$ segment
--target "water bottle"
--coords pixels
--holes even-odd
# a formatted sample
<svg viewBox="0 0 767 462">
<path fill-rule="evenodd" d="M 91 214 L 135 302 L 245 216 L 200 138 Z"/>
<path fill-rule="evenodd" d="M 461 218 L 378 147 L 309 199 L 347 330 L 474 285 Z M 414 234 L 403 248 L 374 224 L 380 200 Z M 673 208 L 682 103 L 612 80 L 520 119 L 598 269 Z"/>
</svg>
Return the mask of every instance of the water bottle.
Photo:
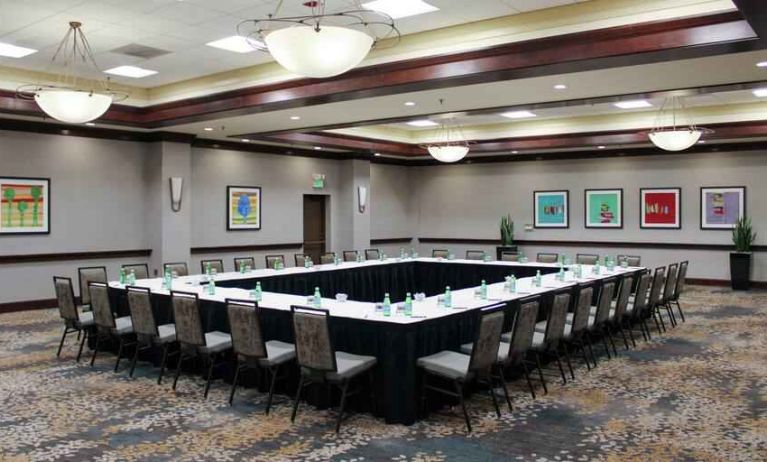
<svg viewBox="0 0 767 462">
<path fill-rule="evenodd" d="M 404 248 L 400 248 L 400 259 L 405 259 L 406 257 L 405 250 Z"/>
<path fill-rule="evenodd" d="M 315 287 L 314 294 L 314 300 L 313 300 L 315 309 L 316 308 L 320 308 L 321 306 L 321 295 L 319 287 Z"/>
<path fill-rule="evenodd" d="M 239 269 L 241 274 L 245 274 L 246 270 L 246 265 L 244 263 L 240 263 Z"/>
<path fill-rule="evenodd" d="M 362 256 L 359 254 L 357 254 L 356 261 L 358 263 L 362 263 L 363 259 L 362 261 Z"/>
<path fill-rule="evenodd" d="M 451 308 L 452 306 L 452 296 L 450 286 L 447 286 L 444 295 L 444 304 L 446 308 Z"/>
<path fill-rule="evenodd" d="M 262 290 L 261 286 L 260 281 L 257 281 L 256 286 L 254 290 L 254 297 L 255 301 L 260 302 L 262 299 Z"/>
<path fill-rule="evenodd" d="M 597 275 L 599 275 L 601 271 L 600 264 L 598 260 L 593 268 L 593 273 Z"/>
<path fill-rule="evenodd" d="M 310 257 L 306 256 L 304 258 L 304 268 L 309 268 L 309 258 Z"/>
<path fill-rule="evenodd" d="M 205 274 L 208 276 L 212 275 L 211 274 L 211 265 L 208 261 L 208 263 L 206 263 L 206 267 Z"/>
<path fill-rule="evenodd" d="M 511 276 L 510 285 L 510 290 L 512 293 L 516 293 L 517 291 L 516 276 L 514 275 Z"/>
<path fill-rule="evenodd" d="M 407 292 L 406 297 L 404 304 L 404 312 L 405 316 L 409 317 L 412 316 L 412 304 L 413 304 L 412 300 L 411 293 Z"/>
<path fill-rule="evenodd" d="M 131 270 L 129 277 L 129 284 L 134 285 L 135 285 L 136 281 L 136 279 L 135 270 Z"/>
<path fill-rule="evenodd" d="M 215 283 L 213 279 L 210 279 L 209 283 L 208 284 L 208 294 L 211 295 L 215 295 Z"/>
<path fill-rule="evenodd" d="M 119 281 L 120 284 L 123 285 L 126 283 L 126 277 L 125 270 L 121 268 L 120 270 Z"/>
<path fill-rule="evenodd" d="M 480 295 L 482 300 L 487 300 L 488 298 L 488 289 L 485 279 L 481 281 L 480 291 Z"/>
<path fill-rule="evenodd" d="M 504 280 L 504 291 L 509 291 L 511 286 L 511 276 L 506 276 Z"/>
<path fill-rule="evenodd" d="M 560 266 L 558 276 L 560 281 L 564 282 L 565 278 L 565 274 L 564 267 L 562 266 Z"/>
<path fill-rule="evenodd" d="M 542 277 L 539 269 L 536 271 L 535 282 L 537 287 L 541 287 L 542 283 Z"/>
<path fill-rule="evenodd" d="M 383 315 L 387 317 L 392 315 L 391 314 L 391 303 L 389 293 L 385 293 L 384 299 L 383 302 Z"/>
<path fill-rule="evenodd" d="M 167 290 L 171 290 L 172 288 L 172 276 L 170 271 L 168 268 L 165 273 L 165 285 Z"/>
</svg>

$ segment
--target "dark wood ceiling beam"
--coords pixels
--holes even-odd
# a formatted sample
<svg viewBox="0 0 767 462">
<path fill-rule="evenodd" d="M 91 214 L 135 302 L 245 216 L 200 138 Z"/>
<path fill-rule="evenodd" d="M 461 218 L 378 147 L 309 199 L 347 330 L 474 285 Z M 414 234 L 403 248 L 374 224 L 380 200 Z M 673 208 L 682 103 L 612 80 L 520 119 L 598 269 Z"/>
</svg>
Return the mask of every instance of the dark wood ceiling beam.
<svg viewBox="0 0 767 462">
<path fill-rule="evenodd" d="M 411 156 L 423 155 L 424 151 L 417 146 L 411 144 L 368 138 L 326 133 L 288 133 L 284 134 L 264 137 L 257 136 L 249 139 L 288 144 L 307 147 L 320 146 L 324 148 L 346 149 L 370 153 L 383 153 L 401 155 L 413 155 Z"/>
<path fill-rule="evenodd" d="M 752 28 L 759 36 L 763 41 L 767 40 L 767 9 L 764 0 L 733 0 L 733 2 L 748 22 Z"/>
</svg>

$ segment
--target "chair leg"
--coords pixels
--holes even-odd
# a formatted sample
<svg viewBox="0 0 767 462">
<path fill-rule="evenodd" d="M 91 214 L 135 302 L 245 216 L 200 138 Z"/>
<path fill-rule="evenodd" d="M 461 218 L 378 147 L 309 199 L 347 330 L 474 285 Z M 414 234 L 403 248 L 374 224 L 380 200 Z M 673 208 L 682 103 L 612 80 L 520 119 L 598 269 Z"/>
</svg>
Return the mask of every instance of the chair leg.
<svg viewBox="0 0 767 462">
<path fill-rule="evenodd" d="M 508 389 L 504 375 L 503 367 L 499 365 L 498 370 L 498 376 L 504 395 L 509 411 L 509 412 L 513 412 L 511 399 L 508 392 Z"/>
<path fill-rule="evenodd" d="M 270 410 L 272 403 L 274 392 L 275 385 L 279 369 L 279 366 L 268 369 L 270 373 L 270 384 L 268 397 L 267 401 L 266 412 L 265 410 L 266 415 L 269 415 Z"/>
<path fill-rule="evenodd" d="M 637 344 L 636 343 L 635 337 L 633 334 L 633 330 L 631 325 L 630 322 L 629 322 L 627 326 L 628 331 L 631 342 L 634 348 L 636 348 Z"/>
<path fill-rule="evenodd" d="M 675 300 L 673 303 L 677 306 L 677 310 L 678 310 L 680 316 L 683 323 L 687 321 L 686 320 L 680 304 L 678 300 Z"/>
<path fill-rule="evenodd" d="M 567 384 L 567 381 L 565 373 L 560 357 L 559 352 L 555 348 L 554 352 L 558 366 L 562 379 L 563 386 Z"/>
<path fill-rule="evenodd" d="M 610 358 L 611 360 L 611 355 L 608 343 L 607 344 L 607 339 L 604 331 L 601 332 L 601 337 L 604 349 L 609 360 Z"/>
<path fill-rule="evenodd" d="M 652 340 L 652 336 L 651 331 L 647 323 L 647 320 L 643 318 L 641 321 L 642 324 L 647 335 L 646 341 L 647 340 L 648 341 Z"/>
<path fill-rule="evenodd" d="M 592 347 L 592 343 L 590 340 L 587 344 L 590 356 L 591 356 L 595 369 L 597 366 L 597 360 Z"/>
<path fill-rule="evenodd" d="M 238 382 L 241 366 L 238 360 L 237 362 L 233 379 L 229 398 L 229 405 L 232 406 L 234 396 Z M 267 408 L 267 415 L 268 413 L 268 406 Z"/>
<path fill-rule="evenodd" d="M 628 338 L 623 328 L 621 323 L 617 325 L 623 339 L 626 351 L 630 349 L 630 344 L 629 346 Z"/>
<path fill-rule="evenodd" d="M 129 374 L 129 378 L 133 378 L 134 373 L 140 349 L 140 347 L 138 343 L 136 343 L 135 346 L 134 353 L 132 358 L 131 363 Z"/>
<path fill-rule="evenodd" d="M 63 332 L 56 356 L 57 358 L 60 357 L 64 342 L 66 337 L 70 332 L 69 328 L 65 326 L 64 332 Z"/>
<path fill-rule="evenodd" d="M 214 364 L 214 359 L 212 355 L 208 357 L 209 365 L 207 375 L 206 383 L 204 391 L 204 399 L 207 399 L 210 387 L 212 375 Z"/>
<path fill-rule="evenodd" d="M 496 412 L 497 418 L 501 417 L 500 409 L 494 387 L 492 375 L 489 378 L 487 385 L 488 387 L 488 392 L 491 398 Z"/>
<path fill-rule="evenodd" d="M 77 357 L 75 362 L 79 362 L 81 357 L 84 345 L 87 340 L 88 334 L 88 332 L 89 331 L 85 330 L 82 332 L 80 344 Z"/>
<path fill-rule="evenodd" d="M 101 336 L 97 332 L 95 344 L 90 363 L 91 368 L 92 367 L 94 366 L 95 358 L 96 358 L 99 347 Z"/>
<path fill-rule="evenodd" d="M 677 325 L 676 319 L 672 309 L 670 303 L 665 303 L 664 306 L 667 312 L 672 327 L 676 327 Z"/>
<path fill-rule="evenodd" d="M 539 354 L 536 351 L 535 356 L 535 358 L 538 371 L 540 380 L 541 380 L 543 391 L 544 389 L 544 395 L 548 393 L 547 389 L 547 385 L 542 371 L 542 366 L 541 366 Z"/>
<path fill-rule="evenodd" d="M 346 380 L 342 382 L 341 388 L 342 392 L 339 410 L 337 418 L 335 430 L 336 434 L 339 434 L 340 428 L 344 413 L 349 382 L 350 381 Z"/>
<path fill-rule="evenodd" d="M 566 361 L 572 380 L 575 380 L 574 373 L 568 348 L 566 342 L 563 341 L 562 344 Z"/>
<path fill-rule="evenodd" d="M 304 383 L 304 377 L 301 373 L 294 403 L 291 417 L 291 422 L 294 422 L 297 412 L 299 406 L 299 402 L 301 395 Z"/>
<path fill-rule="evenodd" d="M 606 332 L 609 342 L 609 343 L 612 347 L 613 351 L 615 357 L 617 357 L 617 350 L 613 337 L 613 332 L 611 328 L 611 325 L 607 325 L 606 328 Z"/>
<path fill-rule="evenodd" d="M 653 307 L 653 318 L 655 322 L 658 329 L 659 335 L 666 331 L 666 329 L 665 324 L 661 315 L 659 311 L 656 306 L 654 309 Z"/>
<path fill-rule="evenodd" d="M 159 386 L 162 382 L 162 380 L 166 366 L 167 362 L 169 345 L 168 343 L 165 343 L 163 347 L 163 355 L 161 363 L 161 367 L 157 382 Z"/>
<path fill-rule="evenodd" d="M 460 382 L 454 380 L 454 387 L 458 396 L 464 417 L 468 432 L 470 433 L 472 430 L 471 424 L 469 416 L 465 402 L 463 394 L 463 388 Z"/>
<path fill-rule="evenodd" d="M 124 340 L 123 336 L 120 336 L 120 340 L 117 355 L 116 364 L 115 362 L 114 372 L 117 372 L 121 361 L 121 357 L 124 346 Z"/>
<path fill-rule="evenodd" d="M 534 387 L 530 378 L 529 371 L 526 364 L 525 360 L 523 358 L 522 363 L 523 369 L 525 377 L 527 382 L 533 399 L 536 399 L 536 396 Z"/>
<path fill-rule="evenodd" d="M 587 356 L 586 347 L 581 337 L 578 341 L 579 342 L 579 346 L 582 354 L 583 359 L 587 366 L 587 370 L 591 371 L 592 367 L 590 361 Z"/>
<path fill-rule="evenodd" d="M 175 392 L 177 384 L 177 383 L 182 367 L 183 360 L 186 359 L 186 355 L 182 353 L 179 354 L 179 359 L 177 363 L 177 368 L 174 377 L 172 388 Z"/>
</svg>

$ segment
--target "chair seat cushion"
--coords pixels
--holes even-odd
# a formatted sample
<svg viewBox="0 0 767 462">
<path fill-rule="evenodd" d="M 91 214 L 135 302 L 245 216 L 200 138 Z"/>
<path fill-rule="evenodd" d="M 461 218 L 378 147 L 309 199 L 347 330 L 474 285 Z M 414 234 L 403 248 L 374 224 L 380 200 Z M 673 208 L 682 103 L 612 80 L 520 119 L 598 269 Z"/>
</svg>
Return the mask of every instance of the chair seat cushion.
<svg viewBox="0 0 767 462">
<path fill-rule="evenodd" d="M 78 305 L 77 307 L 78 311 L 83 312 L 92 312 L 92 308 L 90 304 L 85 304 L 81 305 Z"/>
<path fill-rule="evenodd" d="M 547 325 L 547 321 L 541 321 L 536 323 L 535 330 L 536 333 L 540 333 L 545 334 Z M 566 323 L 564 327 L 563 334 L 563 338 L 567 338 L 570 336 L 572 328 L 571 324 Z M 573 317 L 572 313 L 568 313 L 568 317 L 566 322 L 571 323 Z"/>
<path fill-rule="evenodd" d="M 501 335 L 501 341 L 507 343 L 511 343 L 512 335 L 512 331 L 508 332 L 506 332 Z"/>
<path fill-rule="evenodd" d="M 82 327 L 86 327 L 91 326 L 95 324 L 93 312 L 88 311 L 90 312 L 87 312 L 79 313 L 79 325 Z"/>
<path fill-rule="evenodd" d="M 275 366 L 289 361 L 296 357 L 294 344 L 274 340 L 265 342 L 268 357 L 259 359 L 259 364 L 266 367 Z"/>
<path fill-rule="evenodd" d="M 625 313 L 632 313 L 634 310 L 634 302 L 629 302 L 626 307 Z"/>
<path fill-rule="evenodd" d="M 337 372 L 327 372 L 326 379 L 330 381 L 337 381 L 346 380 L 368 370 L 376 365 L 377 361 L 377 357 L 369 356 L 357 355 L 340 351 L 336 351 L 336 356 Z"/>
<path fill-rule="evenodd" d="M 168 343 L 172 342 L 176 340 L 176 329 L 175 324 L 166 324 L 158 326 L 158 336 L 157 341 L 162 344 Z"/>
<path fill-rule="evenodd" d="M 535 332 L 533 336 L 532 344 L 532 348 L 536 349 L 540 349 L 544 345 L 545 335 L 544 333 L 536 332 Z"/>
<path fill-rule="evenodd" d="M 133 332 L 132 320 L 130 316 L 126 316 L 115 319 L 115 326 L 112 330 L 114 334 L 119 335 L 125 335 L 129 334 Z"/>
<path fill-rule="evenodd" d="M 504 342 L 502 341 L 499 345 L 497 361 L 503 363 L 508 359 L 508 355 L 510 347 L 510 343 Z M 467 343 L 461 346 L 461 352 L 470 356 L 473 349 L 473 343 Z"/>
<path fill-rule="evenodd" d="M 594 325 L 596 319 L 595 316 L 589 316 L 587 327 L 588 328 L 592 328 Z M 570 317 L 567 321 L 565 331 L 568 332 L 571 330 L 572 326 L 572 317 Z"/>
<path fill-rule="evenodd" d="M 230 334 L 224 333 L 219 331 L 205 332 L 205 337 L 206 345 L 199 348 L 200 352 L 205 353 L 218 353 L 232 348 L 232 342 Z"/>
<path fill-rule="evenodd" d="M 452 351 L 445 350 L 425 357 L 418 358 L 417 365 L 422 368 L 431 373 L 451 379 L 465 379 L 469 377 L 468 368 L 470 360 L 470 356 L 468 355 Z"/>
</svg>

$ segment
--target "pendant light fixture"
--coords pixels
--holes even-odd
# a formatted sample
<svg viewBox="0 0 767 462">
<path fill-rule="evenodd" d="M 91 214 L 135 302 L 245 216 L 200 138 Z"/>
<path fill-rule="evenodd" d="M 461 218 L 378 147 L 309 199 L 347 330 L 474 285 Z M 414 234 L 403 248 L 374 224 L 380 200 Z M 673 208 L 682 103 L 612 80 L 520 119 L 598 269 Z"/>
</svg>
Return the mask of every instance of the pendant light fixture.
<svg viewBox="0 0 767 462">
<path fill-rule="evenodd" d="M 114 101 L 127 99 L 128 93 L 115 91 L 109 88 L 109 80 L 104 78 L 94 59 L 90 45 L 83 32 L 81 23 L 74 21 L 69 23 L 69 29 L 57 49 L 50 66 L 59 65 L 63 66 L 63 73 L 59 74 L 55 83 L 32 84 L 22 86 L 17 89 L 17 97 L 25 99 L 33 99 L 48 116 L 60 121 L 70 123 L 86 123 L 101 117 L 109 108 Z M 96 72 L 97 76 L 95 81 L 78 78 L 75 67 L 79 65 Z"/>
<path fill-rule="evenodd" d="M 372 48 L 378 46 L 381 40 L 391 38 L 399 40 L 400 36 L 392 18 L 385 13 L 364 9 L 355 1 L 355 9 L 333 12 L 326 11 L 327 0 L 308 1 L 302 4 L 311 10 L 311 15 L 284 17 L 279 16 L 284 0 L 280 0 L 274 12 L 266 18 L 248 20 L 238 24 L 238 34 L 246 38 L 256 49 L 269 52 L 280 65 L 289 71 L 300 76 L 315 78 L 328 78 L 344 73 L 358 65 L 365 58 Z"/>
<path fill-rule="evenodd" d="M 461 127 L 453 117 L 442 120 L 440 124 L 435 142 L 427 144 L 425 148 L 434 159 L 444 163 L 453 163 L 462 160 L 468 153 L 470 149 L 469 144 L 464 135 Z M 444 101 L 440 98 L 440 106 Z"/>
<path fill-rule="evenodd" d="M 681 96 L 671 96 L 665 100 L 657 116 L 652 131 L 648 134 L 652 143 L 663 150 L 675 152 L 685 150 L 697 143 L 704 132 L 711 131 L 700 127 L 696 127 L 692 119 L 687 112 L 683 100 Z"/>
</svg>

